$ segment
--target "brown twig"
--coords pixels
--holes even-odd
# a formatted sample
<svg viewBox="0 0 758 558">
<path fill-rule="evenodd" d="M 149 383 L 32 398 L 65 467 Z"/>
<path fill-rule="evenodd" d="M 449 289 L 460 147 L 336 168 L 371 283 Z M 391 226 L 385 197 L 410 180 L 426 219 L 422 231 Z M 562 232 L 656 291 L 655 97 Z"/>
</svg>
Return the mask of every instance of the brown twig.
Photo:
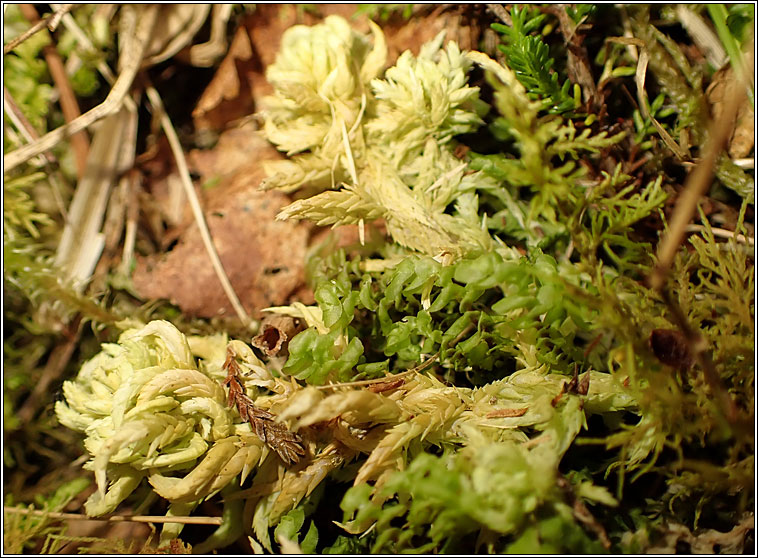
<svg viewBox="0 0 758 558">
<path fill-rule="evenodd" d="M 63 217 L 64 221 L 68 221 L 68 216 L 61 192 L 63 179 L 58 168 L 58 162 L 54 155 L 49 151 L 45 151 L 39 155 L 39 160 L 46 170 L 47 176 L 52 188 L 53 197 L 60 212 Z M 3 86 L 4 105 L 4 109 L 11 121 L 28 143 L 33 142 L 40 137 L 37 132 L 18 106 L 7 87 Z"/>
<path fill-rule="evenodd" d="M 39 135 L 34 127 L 21 110 L 7 87 L 3 84 L 4 108 L 5 112 L 10 118 L 12 122 L 27 142 L 31 142 L 39 138 Z M 57 160 L 51 152 L 47 151 L 39 155 L 48 163 L 52 165 L 57 165 Z"/>
<path fill-rule="evenodd" d="M 731 424 L 735 424 L 738 419 L 738 409 L 733 399 L 723 385 L 710 355 L 706 340 L 697 332 L 691 328 L 684 313 L 676 302 L 670 295 L 664 284 L 660 289 L 660 294 L 669 310 L 675 323 L 684 335 L 689 355 L 695 359 L 703 370 L 703 376 L 715 399 L 715 409 Z"/>
<path fill-rule="evenodd" d="M 669 228 L 658 249 L 658 263 L 649 279 L 650 286 L 657 290 L 662 290 L 670 267 L 686 233 L 687 226 L 694 215 L 698 203 L 709 187 L 714 174 L 715 165 L 731 133 L 730 123 L 733 122 L 740 107 L 746 96 L 744 80 L 740 80 L 740 84 L 732 89 L 721 118 L 711 123 L 705 151 L 697 166 L 689 173 L 670 220 Z"/>
<path fill-rule="evenodd" d="M 81 115 L 77 100 L 69 79 L 66 73 L 63 61 L 54 44 L 51 42 L 43 47 L 43 53 L 51 76 L 60 93 L 60 103 L 65 122 L 71 122 Z M 89 140 L 86 131 L 82 130 L 72 135 L 70 141 L 75 157 L 78 177 L 81 178 L 84 174 L 89 147 Z M 41 21 L 37 11 L 33 4 L 22 4 L 18 6 L 22 14 L 31 24 Z"/>
<path fill-rule="evenodd" d="M 222 525 L 223 521 L 221 517 L 166 516 L 151 516 L 145 515 L 133 516 L 117 515 L 105 517 L 90 517 L 86 515 L 73 513 L 51 512 L 40 510 L 34 510 L 18 507 L 4 506 L 4 513 L 14 513 L 47 517 L 51 519 L 62 519 L 96 521 L 120 522 L 155 523 L 173 523 L 203 525 Z"/>
<path fill-rule="evenodd" d="M 541 9 L 556 16 L 559 22 L 559 27 L 567 47 L 568 55 L 567 67 L 569 78 L 572 82 L 577 83 L 581 86 L 585 101 L 594 101 L 597 93 L 595 82 L 593 78 L 587 49 L 583 46 L 584 34 L 579 32 L 581 23 L 576 25 L 566 13 L 566 5 L 560 4 L 542 6 Z"/>
<path fill-rule="evenodd" d="M 57 26 L 62 16 L 71 10 L 75 4 L 64 4 L 53 13 L 47 14 L 41 19 L 37 21 L 28 29 L 17 36 L 4 46 L 4 54 L 8 54 L 19 45 L 47 26 L 50 31 L 53 31 Z"/>
<path fill-rule="evenodd" d="M 611 542 L 602 524 L 596 520 L 582 500 L 578 498 L 569 481 L 560 473 L 558 473 L 557 484 L 567 497 L 571 506 L 574 517 L 581 523 L 594 532 L 605 549 L 608 550 L 611 548 Z"/>
<path fill-rule="evenodd" d="M 50 385 L 61 376 L 73 353 L 77 346 L 81 331 L 81 316 L 77 316 L 67 329 L 67 339 L 53 349 L 47 361 L 41 377 L 30 394 L 17 413 L 18 418 L 24 423 L 30 422 L 38 410 L 40 400 L 47 391 Z"/>
<path fill-rule="evenodd" d="M 487 4 L 487 9 L 497 17 L 505 24 L 512 27 L 512 21 L 510 15 L 507 11 L 502 4 Z"/>
</svg>

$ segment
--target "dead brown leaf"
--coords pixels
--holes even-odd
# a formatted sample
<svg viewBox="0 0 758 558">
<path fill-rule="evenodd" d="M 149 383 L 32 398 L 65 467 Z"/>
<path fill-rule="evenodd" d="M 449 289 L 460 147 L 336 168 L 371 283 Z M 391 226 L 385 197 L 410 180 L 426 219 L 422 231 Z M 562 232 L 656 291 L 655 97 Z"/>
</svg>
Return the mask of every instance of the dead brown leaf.
<svg viewBox="0 0 758 558">
<path fill-rule="evenodd" d="M 294 298 L 309 303 L 313 295 L 304 282 L 305 249 L 310 237 L 314 243 L 323 239 L 318 228 L 308 224 L 274 221 L 278 211 L 290 201 L 281 193 L 256 191 L 262 177 L 259 161 L 279 156 L 254 129 L 255 124 L 224 131 L 214 150 L 190 152 L 189 165 L 202 176 L 200 184 L 221 181 L 202 193 L 209 227 L 227 275 L 246 309 L 258 318 L 263 307 L 285 304 Z M 221 130 L 232 120 L 251 114 L 257 100 L 271 91 L 265 79 L 265 68 L 275 60 L 283 31 L 296 23 L 313 24 L 331 13 L 350 18 L 357 5 L 318 5 L 317 14 L 297 10 L 294 6 L 262 5 L 243 20 L 216 75 L 198 103 L 193 115 L 197 131 Z M 229 314 L 231 310 L 201 246 L 199 232 L 187 215 L 185 200 L 169 176 L 150 186 L 165 219 L 175 228 L 162 235 L 161 244 L 179 239 L 171 253 L 140 258 L 132 278 L 136 291 L 144 298 L 167 298 L 189 315 L 208 317 Z M 422 44 L 431 39 L 442 29 L 448 29 L 447 40 L 458 40 L 463 48 L 474 48 L 480 34 L 471 10 L 440 6 L 408 22 L 386 28 L 388 44 L 393 57 L 407 49 L 417 52 Z M 340 227 L 336 237 L 340 247 L 357 241 L 357 227 Z M 366 17 L 350 20 L 357 30 L 367 26 Z"/>
<path fill-rule="evenodd" d="M 381 25 L 386 37 L 388 48 L 388 65 L 394 64 L 398 56 L 406 50 L 410 50 L 416 56 L 422 45 L 431 40 L 442 30 L 446 30 L 444 44 L 451 40 L 457 42 L 462 50 L 471 50 L 477 48 L 481 37 L 482 31 L 479 21 L 484 19 L 483 13 L 486 5 L 438 5 L 420 6 L 412 18 L 407 21 L 401 18 Z"/>
<path fill-rule="evenodd" d="M 256 317 L 260 317 L 260 310 L 268 306 L 285 304 L 304 283 L 305 252 L 310 230 L 306 225 L 287 221 L 275 221 L 276 213 L 291 200 L 279 192 L 262 192 L 257 189 L 264 174 L 259 164 L 262 159 L 276 157 L 276 152 L 261 138 L 252 133 L 250 142 L 230 141 L 232 153 L 241 144 L 251 147 L 246 153 L 250 161 L 239 166 L 233 174 L 225 176 L 218 185 L 205 192 L 204 209 L 211 234 L 225 270 L 244 307 Z M 132 280 L 137 293 L 144 298 L 166 298 L 191 316 L 210 317 L 232 314 L 232 309 L 211 266 L 202 244 L 198 228 L 193 222 L 181 234 L 175 248 L 169 253 L 139 258 Z M 224 155 L 222 150 L 216 149 L 215 159 L 210 154 L 202 163 L 209 174 L 202 177 L 207 180 L 229 160 L 240 162 L 237 154 Z"/>
<path fill-rule="evenodd" d="M 251 162 L 260 163 L 261 160 L 279 158 L 279 154 L 262 136 L 253 122 L 246 122 L 245 124 L 227 129 L 220 135 L 217 143 L 213 149 L 208 150 L 192 149 L 187 156 L 188 165 L 192 171 L 200 175 L 202 180 L 223 180 L 232 176 L 244 167 L 249 166 Z M 211 198 L 214 189 L 207 190 Z"/>
<path fill-rule="evenodd" d="M 742 554 L 745 549 L 746 536 L 754 527 L 754 516 L 750 514 L 739 522 L 731 531 L 722 532 L 712 529 L 702 530 L 696 535 L 685 525 L 669 523 L 663 527 L 664 531 L 663 535 L 656 545 L 646 548 L 645 552 L 652 554 L 671 554 L 677 552 L 678 544 L 685 543 L 689 545 L 691 554 Z"/>
<path fill-rule="evenodd" d="M 150 39 L 146 54 L 145 64 L 154 65 L 166 60 L 188 45 L 206 20 L 210 11 L 210 4 L 176 4 L 162 6 Z"/>
<path fill-rule="evenodd" d="M 244 115 L 252 113 L 254 109 L 254 88 L 258 89 L 257 94 L 265 94 L 267 83 L 263 78 L 261 62 L 255 55 L 246 26 L 240 26 L 235 33 L 228 51 L 212 80 L 201 96 L 192 114 L 196 130 L 200 132 L 207 130 L 220 130 L 229 122 Z"/>
</svg>

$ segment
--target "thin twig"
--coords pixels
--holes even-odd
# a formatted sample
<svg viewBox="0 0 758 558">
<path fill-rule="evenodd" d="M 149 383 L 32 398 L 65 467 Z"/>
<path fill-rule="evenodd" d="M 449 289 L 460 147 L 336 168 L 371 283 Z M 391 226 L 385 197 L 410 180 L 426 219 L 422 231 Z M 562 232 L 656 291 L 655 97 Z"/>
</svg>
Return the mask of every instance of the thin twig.
<svg viewBox="0 0 758 558">
<path fill-rule="evenodd" d="M 5 113 L 27 142 L 30 143 L 39 138 L 39 134 L 20 109 L 9 91 L 7 87 L 3 86 L 4 106 Z M 52 188 L 53 197 L 60 212 L 65 222 L 69 219 L 66 210 L 61 191 L 63 190 L 61 186 L 62 178 L 57 168 L 59 165 L 54 155 L 50 151 L 46 151 L 38 156 L 39 163 L 45 168 L 47 176 Z"/>
<path fill-rule="evenodd" d="M 222 517 L 167 516 L 152 516 L 144 515 L 134 516 L 116 515 L 105 517 L 90 517 L 84 514 L 53 512 L 48 512 L 41 510 L 30 510 L 25 508 L 17 507 L 4 506 L 4 513 L 14 513 L 47 517 L 51 519 L 61 519 L 114 522 L 160 523 L 173 523 L 203 525 L 222 525 Z"/>
<path fill-rule="evenodd" d="M 26 142 L 30 143 L 36 140 L 39 136 L 35 128 L 20 109 L 18 105 L 7 87 L 3 84 L 4 106 L 4 111 Z M 40 155 L 41 163 L 47 162 L 51 164 L 58 164 L 53 154 L 49 152 L 45 152 Z"/>
<path fill-rule="evenodd" d="M 737 166 L 745 170 L 749 169 L 753 169 L 755 166 L 755 158 L 742 158 L 740 159 L 734 159 L 732 162 Z"/>
<path fill-rule="evenodd" d="M 662 139 L 667 146 L 677 157 L 681 161 L 686 161 L 689 157 L 687 152 L 683 150 L 650 112 L 647 94 L 645 88 L 645 83 L 648 63 L 650 58 L 650 54 L 647 48 L 643 43 L 637 63 L 635 78 L 640 109 L 643 116 L 651 122 Z"/>
<path fill-rule="evenodd" d="M 746 237 L 741 234 L 735 234 L 735 232 L 726 229 L 711 227 L 710 229 L 714 236 L 728 239 L 733 238 L 738 242 L 752 246 L 754 245 L 754 237 Z M 705 226 L 694 224 L 690 224 L 685 228 L 686 232 L 701 232 L 705 230 Z"/>
<path fill-rule="evenodd" d="M 419 365 L 403 372 L 378 378 L 367 380 L 329 384 L 320 386 L 315 386 L 316 389 L 335 389 L 345 387 L 349 387 L 369 385 L 377 383 L 381 383 L 389 381 L 422 371 L 439 358 L 439 353 L 435 353 L 434 355 Z"/>
<path fill-rule="evenodd" d="M 72 86 L 66 72 L 63 61 L 54 44 L 51 42 L 43 47 L 43 53 L 51 76 L 58 89 L 60 96 L 59 100 L 64 119 L 67 124 L 82 115 Z M 87 157 L 89 150 L 89 138 L 83 129 L 70 137 L 70 143 L 75 156 L 78 177 L 81 178 L 85 172 Z M 41 21 L 39 15 L 33 4 L 21 4 L 20 9 L 24 17 L 31 22 Z"/>
<path fill-rule="evenodd" d="M 158 92 L 151 86 L 147 86 L 146 91 L 149 100 L 157 114 L 160 114 L 160 122 L 176 160 L 179 174 L 186 194 L 189 200 L 192 211 L 200 232 L 202 240 L 217 276 L 227 297 L 232 305 L 238 317 L 246 327 L 252 327 L 251 321 L 235 292 L 233 287 L 224 269 L 213 242 L 191 179 L 184 154 L 178 137 L 169 118 L 164 109 Z"/>
<path fill-rule="evenodd" d="M 134 249 L 136 242 L 137 228 L 137 224 L 139 217 L 139 200 L 137 192 L 139 177 L 137 171 L 128 174 L 125 178 L 127 180 L 126 221 L 122 259 L 119 269 L 124 275 L 128 276 L 131 265 L 134 255 Z"/>
<path fill-rule="evenodd" d="M 56 6 L 52 6 L 54 11 L 47 24 L 48 30 L 52 32 L 56 30 L 61 21 L 62 17 L 68 13 L 76 4 L 71 3 L 69 4 L 60 4 Z"/>
<path fill-rule="evenodd" d="M 740 85 L 733 88 L 725 105 L 724 113 L 721 118 L 711 123 L 706 147 L 702 158 L 695 168 L 689 173 L 670 220 L 669 229 L 659 246 L 658 253 L 658 263 L 649 279 L 652 288 L 659 290 L 664 288 L 667 274 L 686 232 L 686 228 L 693 216 L 698 203 L 710 185 L 717 159 L 731 133 L 731 125 L 746 95 L 743 85 L 744 80 L 740 80 Z"/>
<path fill-rule="evenodd" d="M 714 403 L 715 409 L 733 426 L 738 420 L 738 412 L 735 402 L 723 384 L 708 350 L 707 341 L 697 332 L 690 327 L 686 316 L 680 307 L 670 295 L 664 284 L 659 290 L 662 298 L 672 316 L 674 321 L 684 335 L 690 354 L 694 356 L 703 371 L 703 376 L 715 399 Z"/>
<path fill-rule="evenodd" d="M 65 28 L 73 35 L 77 42 L 77 45 L 85 50 L 87 54 L 97 54 L 98 50 L 86 34 L 77 23 L 75 19 L 69 14 L 65 14 L 61 20 Z M 116 79 L 111 70 L 105 62 L 100 60 L 96 66 L 98 70 L 108 83 L 112 85 Z"/>
<path fill-rule="evenodd" d="M 68 328 L 67 337 L 64 341 L 53 349 L 44 368 L 41 378 L 35 385 L 32 391 L 15 415 L 24 423 L 30 422 L 38 411 L 42 397 L 54 381 L 61 377 L 77 346 L 81 332 L 81 316 L 77 316 Z"/>
<path fill-rule="evenodd" d="M 123 65 L 122 70 L 107 97 L 102 103 L 69 123 L 48 133 L 33 143 L 22 147 L 4 156 L 3 162 L 6 173 L 33 157 L 51 148 L 75 133 L 88 127 L 99 120 L 119 110 L 140 66 L 145 48 L 149 42 L 157 15 L 158 5 L 140 5 L 134 37 L 129 48 L 124 48 L 122 52 Z"/>
<path fill-rule="evenodd" d="M 568 480 L 559 472 L 557 480 L 558 487 L 563 491 L 572 507 L 572 511 L 575 518 L 589 529 L 595 533 L 600 542 L 607 551 L 611 548 L 611 542 L 602 524 L 598 521 L 594 517 L 582 500 L 578 498 L 573 488 Z"/>
<path fill-rule="evenodd" d="M 580 84 L 585 101 L 595 100 L 597 93 L 596 85 L 592 75 L 587 49 L 583 45 L 584 33 L 578 33 L 581 23 L 575 24 L 569 16 L 566 10 L 566 5 L 559 4 L 555 5 L 548 5 L 542 8 L 545 12 L 552 13 L 559 21 L 559 27 L 568 51 L 568 61 L 567 65 L 570 81 Z"/>
<path fill-rule="evenodd" d="M 486 4 L 488 10 L 496 16 L 505 24 L 510 27 L 512 27 L 512 21 L 510 15 L 506 10 L 502 4 Z"/>
<path fill-rule="evenodd" d="M 96 55 L 100 52 L 70 14 L 65 14 L 62 18 L 62 22 L 64 26 L 74 37 L 77 41 L 77 46 L 82 48 L 87 54 Z M 103 60 L 99 60 L 96 67 L 108 84 L 112 86 L 115 82 L 116 78 L 108 65 Z M 128 109 L 136 111 L 138 106 L 133 98 L 129 96 L 125 96 L 123 101 Z"/>
<path fill-rule="evenodd" d="M 8 54 L 19 45 L 47 26 L 51 31 L 55 29 L 62 16 L 73 8 L 74 4 L 64 4 L 52 14 L 47 14 L 28 29 L 17 36 L 4 46 L 4 54 Z"/>
</svg>

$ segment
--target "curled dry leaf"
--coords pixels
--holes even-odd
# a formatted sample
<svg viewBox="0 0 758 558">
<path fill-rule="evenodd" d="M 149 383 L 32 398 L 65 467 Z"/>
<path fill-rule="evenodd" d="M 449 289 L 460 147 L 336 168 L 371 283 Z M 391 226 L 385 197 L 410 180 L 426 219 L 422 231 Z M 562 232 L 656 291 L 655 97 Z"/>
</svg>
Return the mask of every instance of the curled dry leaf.
<svg viewBox="0 0 758 558">
<path fill-rule="evenodd" d="M 209 85 L 204 92 L 192 114 L 196 131 L 221 130 L 231 121 L 246 116 L 256 110 L 258 101 L 273 91 L 265 76 L 265 68 L 275 60 L 284 30 L 304 20 L 306 24 L 313 25 L 328 15 L 337 14 L 350 19 L 357 31 L 369 32 L 368 19 L 364 16 L 353 18 L 356 5 L 330 4 L 317 5 L 318 14 L 300 13 L 293 5 L 257 5 L 255 12 L 245 17 L 235 32 L 229 50 Z M 466 13 L 471 13 L 452 6 L 426 9 L 426 13 L 407 21 L 402 19 L 395 23 L 390 21 L 383 25 L 387 38 L 389 52 L 388 61 L 392 65 L 401 52 L 409 49 L 417 54 L 422 45 L 432 39 L 443 29 L 447 30 L 446 40 L 456 41 L 464 49 L 475 49 L 480 39 L 481 29 Z"/>
<path fill-rule="evenodd" d="M 268 356 L 274 356 L 282 353 L 286 353 L 289 340 L 306 327 L 304 320 L 283 315 L 277 314 L 268 314 L 263 319 L 259 330 L 261 333 L 252 339 L 251 344 L 255 347 L 260 349 Z"/>
<path fill-rule="evenodd" d="M 446 31 L 445 42 L 454 41 L 464 50 L 477 49 L 482 33 L 482 29 L 476 17 L 472 17 L 472 6 L 462 6 L 450 5 L 417 5 L 417 13 L 409 20 L 399 19 L 395 21 L 391 20 L 381 26 L 386 36 L 388 50 L 388 65 L 394 64 L 398 56 L 405 50 L 411 50 L 414 54 L 418 54 L 422 45 L 430 41 L 442 30 Z M 481 6 L 482 12 L 485 6 Z"/>
<path fill-rule="evenodd" d="M 696 535 L 685 525 L 673 523 L 668 523 L 661 529 L 663 533 L 656 545 L 646 548 L 645 552 L 653 554 L 667 554 L 680 552 L 681 546 L 689 546 L 691 554 L 740 554 L 744 552 L 747 535 L 754 527 L 754 516 L 751 514 L 743 519 L 728 532 L 721 532 L 714 529 L 703 530 Z"/>
<path fill-rule="evenodd" d="M 230 121 L 252 114 L 257 108 L 257 101 L 273 90 L 265 78 L 265 68 L 274 61 L 280 46 L 281 35 L 285 30 L 298 22 L 298 10 L 292 5 L 258 4 L 254 12 L 245 17 L 236 30 L 228 51 L 211 82 L 203 93 L 192 114 L 196 131 L 222 130 Z M 326 12 L 326 6 L 322 6 L 321 11 Z"/>
<path fill-rule="evenodd" d="M 256 55 L 247 28 L 243 25 L 238 28 L 232 40 L 229 50 L 210 83 L 203 93 L 192 114 L 196 130 L 201 131 L 222 129 L 230 121 L 254 111 L 254 99 L 259 95 L 267 93 L 266 89 L 271 89 L 263 78 L 261 62 Z"/>
</svg>

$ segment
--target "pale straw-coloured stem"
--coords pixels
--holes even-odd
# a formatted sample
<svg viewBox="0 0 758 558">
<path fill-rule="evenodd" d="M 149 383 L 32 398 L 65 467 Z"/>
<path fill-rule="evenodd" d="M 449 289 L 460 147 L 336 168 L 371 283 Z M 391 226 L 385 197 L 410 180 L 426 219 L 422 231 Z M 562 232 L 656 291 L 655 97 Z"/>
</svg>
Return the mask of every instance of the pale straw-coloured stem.
<svg viewBox="0 0 758 558">
<path fill-rule="evenodd" d="M 212 265 L 225 293 L 238 317 L 247 328 L 252 326 L 250 318 L 238 298 L 224 269 L 213 242 L 191 179 L 184 154 L 178 137 L 172 124 L 164 109 L 160 96 L 153 86 L 147 86 L 146 91 L 148 99 L 159 116 L 161 125 L 168 140 L 170 147 L 175 158 L 182 185 L 187 196 L 204 245 L 211 261 Z"/>
<path fill-rule="evenodd" d="M 119 522 L 156 523 L 174 523 L 204 525 L 222 525 L 222 517 L 167 516 L 161 516 L 139 515 L 132 516 L 124 515 L 116 515 L 105 517 L 90 517 L 84 514 L 56 512 L 49 512 L 41 510 L 33 510 L 17 507 L 4 506 L 4 513 L 13 513 L 46 517 L 51 519 L 96 521 Z"/>
</svg>

